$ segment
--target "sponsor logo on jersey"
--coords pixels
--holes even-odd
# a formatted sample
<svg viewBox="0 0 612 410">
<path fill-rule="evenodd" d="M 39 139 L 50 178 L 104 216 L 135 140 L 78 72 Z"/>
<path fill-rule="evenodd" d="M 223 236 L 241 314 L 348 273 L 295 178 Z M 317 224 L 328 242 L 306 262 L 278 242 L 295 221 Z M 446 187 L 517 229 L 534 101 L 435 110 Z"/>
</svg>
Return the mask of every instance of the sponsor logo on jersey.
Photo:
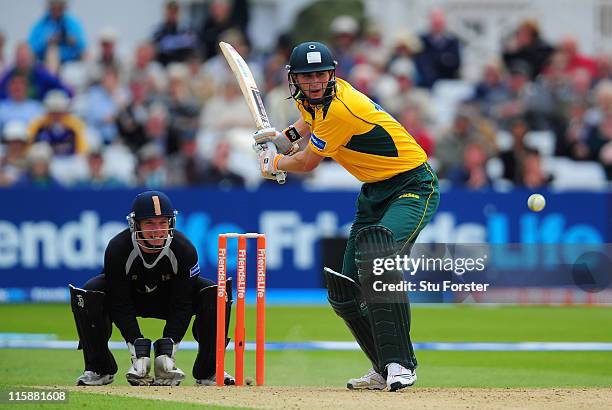
<svg viewBox="0 0 612 410">
<path fill-rule="evenodd" d="M 200 272 L 200 268 L 198 262 L 196 262 L 196 264 L 191 268 L 189 272 L 190 272 L 190 277 L 198 276 Z"/>
<path fill-rule="evenodd" d="M 311 135 L 311 141 L 314 146 L 320 150 L 324 150 L 326 145 L 326 141 L 323 140 L 318 137 L 313 133 Z"/>
<path fill-rule="evenodd" d="M 420 197 L 419 195 L 412 193 L 406 193 L 399 196 L 400 200 L 402 198 L 410 198 L 419 199 Z"/>
<path fill-rule="evenodd" d="M 146 285 L 144 285 L 145 291 L 145 293 L 150 293 L 156 290 L 157 289 L 157 285 L 155 285 L 152 287 L 150 287 Z"/>
</svg>

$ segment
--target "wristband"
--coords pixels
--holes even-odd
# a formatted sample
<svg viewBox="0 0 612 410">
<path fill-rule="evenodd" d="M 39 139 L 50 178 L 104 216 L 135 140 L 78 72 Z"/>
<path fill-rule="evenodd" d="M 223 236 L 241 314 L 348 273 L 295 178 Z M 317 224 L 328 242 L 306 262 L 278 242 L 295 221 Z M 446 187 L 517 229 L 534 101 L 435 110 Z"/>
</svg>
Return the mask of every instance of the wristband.
<svg viewBox="0 0 612 410">
<path fill-rule="evenodd" d="M 273 169 L 276 171 L 281 171 L 278 168 L 278 163 L 283 156 L 284 155 L 278 154 L 276 154 L 273 161 Z"/>
<path fill-rule="evenodd" d="M 299 133 L 295 127 L 294 126 L 290 126 L 285 129 L 282 132 L 287 138 L 290 142 L 294 143 L 300 139 L 301 139 L 301 137 Z"/>
</svg>

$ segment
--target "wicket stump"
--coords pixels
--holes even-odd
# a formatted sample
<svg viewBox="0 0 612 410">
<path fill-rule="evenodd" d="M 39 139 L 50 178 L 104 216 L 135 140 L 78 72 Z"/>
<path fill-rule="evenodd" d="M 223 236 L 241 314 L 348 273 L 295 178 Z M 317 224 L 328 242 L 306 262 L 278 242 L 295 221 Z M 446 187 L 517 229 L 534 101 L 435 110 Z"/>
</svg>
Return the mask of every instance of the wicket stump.
<svg viewBox="0 0 612 410">
<path fill-rule="evenodd" d="M 244 369 L 245 331 L 245 307 L 247 264 L 247 239 L 257 239 L 256 272 L 256 385 L 264 385 L 265 337 L 265 302 L 266 280 L 266 243 L 264 234 L 254 233 L 239 234 L 235 233 L 219 234 L 218 241 L 218 275 L 216 347 L 216 386 L 224 386 L 225 345 L 226 341 L 225 328 L 225 313 L 227 293 L 226 283 L 227 277 L 227 238 L 238 238 L 238 247 L 236 281 L 237 285 L 236 324 L 234 332 L 235 352 L 235 371 L 236 385 L 240 386 L 244 384 Z"/>
</svg>

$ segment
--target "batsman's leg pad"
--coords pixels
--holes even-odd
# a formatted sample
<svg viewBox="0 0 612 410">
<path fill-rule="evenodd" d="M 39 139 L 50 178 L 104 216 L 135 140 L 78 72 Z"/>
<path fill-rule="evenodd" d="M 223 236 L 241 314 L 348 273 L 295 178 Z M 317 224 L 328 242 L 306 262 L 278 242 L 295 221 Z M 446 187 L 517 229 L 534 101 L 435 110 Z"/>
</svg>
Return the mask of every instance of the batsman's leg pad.
<svg viewBox="0 0 612 410">
<path fill-rule="evenodd" d="M 369 319 L 379 360 L 378 366 L 384 369 L 388 363 L 398 363 L 409 369 L 416 369 L 416 359 L 410 338 L 410 309 L 407 291 L 395 291 L 379 292 L 375 290 L 374 283 L 380 281 L 384 284 L 390 284 L 397 285 L 402 283 L 404 279 L 403 272 L 395 269 L 386 271 L 381 275 L 374 275 L 373 270 L 374 258 L 395 258 L 398 248 L 391 230 L 383 226 L 375 225 L 363 229 L 356 235 L 356 261 L 361 288 L 366 302 Z M 380 285 L 376 288 L 380 289 Z"/>
<path fill-rule="evenodd" d="M 367 314 L 367 309 L 361 293 L 360 287 L 354 280 L 331 269 L 326 267 L 324 270 L 324 275 L 328 292 L 328 301 L 337 315 L 344 320 L 347 326 L 355 338 L 362 350 L 366 355 L 372 364 L 374 369 L 380 374 L 381 370 L 378 366 L 378 359 L 371 328 Z"/>
<path fill-rule="evenodd" d="M 216 352 L 217 299 L 217 285 L 213 285 L 201 289 L 198 294 L 199 302 L 195 320 L 192 329 L 193 336 L 198 343 L 198 354 L 194 363 L 192 372 L 193 376 L 196 380 L 209 378 L 215 374 Z M 225 316 L 225 324 L 226 346 L 229 342 L 228 333 L 231 314 L 232 298 L 232 278 L 228 278 L 226 284 L 227 293 L 228 297 L 226 303 Z"/>
<path fill-rule="evenodd" d="M 105 309 L 105 293 L 98 291 L 90 291 L 82 289 L 69 285 L 71 298 L 71 306 L 79 338 L 79 346 L 83 348 L 85 366 L 85 370 L 93 371 L 102 375 L 106 374 L 113 375 L 117 372 L 117 364 L 112 354 L 108 348 L 108 341 L 111 335 L 112 329 L 112 324 L 109 316 Z"/>
</svg>

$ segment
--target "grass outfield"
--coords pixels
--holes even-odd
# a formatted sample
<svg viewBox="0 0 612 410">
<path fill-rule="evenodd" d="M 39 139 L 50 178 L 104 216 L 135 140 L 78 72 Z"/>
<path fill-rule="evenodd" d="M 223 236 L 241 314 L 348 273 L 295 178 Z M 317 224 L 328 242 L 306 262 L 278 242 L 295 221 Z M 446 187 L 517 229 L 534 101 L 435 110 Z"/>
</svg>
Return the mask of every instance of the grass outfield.
<svg viewBox="0 0 612 410">
<path fill-rule="evenodd" d="M 446 307 L 416 306 L 413 310 L 413 339 L 418 342 L 449 341 L 569 341 L 612 342 L 612 307 L 513 307 L 454 306 Z M 584 387 L 609 386 L 612 379 L 612 354 L 608 352 L 471 352 L 419 351 L 418 387 Z M 370 366 L 361 352 L 301 351 L 267 352 L 266 371 L 266 384 L 288 386 L 343 386 L 348 378 L 363 374 Z M 59 386 L 72 384 L 82 370 L 81 352 L 65 350 L 38 350 L 0 349 L 0 386 L 37 385 Z M 351 334 L 328 307 L 282 307 L 270 306 L 267 310 L 267 341 L 352 340 Z M 45 333 L 55 334 L 59 340 L 77 340 L 69 305 L 0 305 L 0 332 Z M 119 350 L 114 353 L 120 367 L 115 384 L 126 385 L 124 375 L 129 363 L 127 350 Z M 154 320 L 141 320 L 144 336 L 154 339 L 160 336 L 162 323 Z M 178 351 L 177 364 L 188 374 L 195 355 L 194 351 Z M 247 375 L 254 375 L 254 353 L 247 351 Z M 254 327 L 247 322 L 249 340 L 253 339 Z M 227 362 L 231 371 L 233 367 L 233 353 L 229 352 Z M 253 323 L 254 310 L 249 308 L 247 320 Z M 112 339 L 121 340 L 119 332 L 115 329 Z M 84 393 L 75 393 L 75 401 L 81 400 Z M 193 381 L 190 376 L 184 384 L 192 385 Z M 192 340 L 190 330 L 185 339 Z"/>
</svg>

